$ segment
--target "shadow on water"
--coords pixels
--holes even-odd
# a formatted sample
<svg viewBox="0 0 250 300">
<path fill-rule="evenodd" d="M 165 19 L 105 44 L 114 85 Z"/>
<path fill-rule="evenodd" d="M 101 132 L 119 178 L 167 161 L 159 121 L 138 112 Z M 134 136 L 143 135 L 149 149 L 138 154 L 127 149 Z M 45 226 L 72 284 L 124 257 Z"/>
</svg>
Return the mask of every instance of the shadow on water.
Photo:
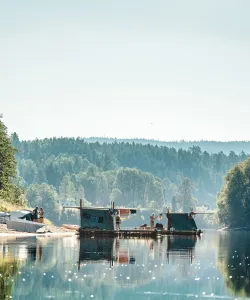
<svg viewBox="0 0 250 300">
<path fill-rule="evenodd" d="M 227 287 L 232 294 L 236 296 L 245 297 L 250 297 L 250 232 L 222 232 L 219 241 L 218 249 L 217 266 L 224 278 L 225 283 Z"/>
</svg>

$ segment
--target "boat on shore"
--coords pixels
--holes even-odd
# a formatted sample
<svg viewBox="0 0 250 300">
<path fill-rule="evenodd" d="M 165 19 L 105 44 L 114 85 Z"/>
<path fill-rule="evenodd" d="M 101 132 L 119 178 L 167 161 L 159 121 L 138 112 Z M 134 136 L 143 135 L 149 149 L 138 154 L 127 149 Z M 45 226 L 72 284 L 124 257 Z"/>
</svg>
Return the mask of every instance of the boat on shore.
<svg viewBox="0 0 250 300">
<path fill-rule="evenodd" d="M 67 229 L 75 231 L 79 230 L 80 226 L 79 225 L 67 224 L 62 224 L 62 227 Z"/>
<path fill-rule="evenodd" d="M 41 228 L 45 227 L 45 224 L 34 222 L 16 218 L 12 218 L 14 219 L 7 220 L 7 228 L 10 230 L 21 231 L 19 232 L 37 233 Z"/>
</svg>

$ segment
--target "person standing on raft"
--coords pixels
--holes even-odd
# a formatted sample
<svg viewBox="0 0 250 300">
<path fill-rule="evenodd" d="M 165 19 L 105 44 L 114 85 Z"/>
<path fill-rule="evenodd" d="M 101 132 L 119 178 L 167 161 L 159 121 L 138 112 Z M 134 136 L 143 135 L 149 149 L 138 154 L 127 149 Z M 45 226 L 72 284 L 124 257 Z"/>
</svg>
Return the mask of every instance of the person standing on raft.
<svg viewBox="0 0 250 300">
<path fill-rule="evenodd" d="M 150 226 L 152 230 L 154 227 L 154 222 L 156 218 L 153 212 L 152 215 L 150 217 Z"/>
<path fill-rule="evenodd" d="M 116 230 L 119 231 L 120 229 L 121 220 L 120 215 L 118 210 L 117 209 L 116 222 Z"/>
</svg>

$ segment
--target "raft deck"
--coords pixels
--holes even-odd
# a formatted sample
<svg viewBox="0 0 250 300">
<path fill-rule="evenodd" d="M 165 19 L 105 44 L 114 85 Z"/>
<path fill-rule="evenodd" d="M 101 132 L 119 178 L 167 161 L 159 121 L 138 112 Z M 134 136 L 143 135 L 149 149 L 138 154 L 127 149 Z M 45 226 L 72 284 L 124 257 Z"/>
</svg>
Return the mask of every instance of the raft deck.
<svg viewBox="0 0 250 300">
<path fill-rule="evenodd" d="M 122 229 L 118 231 L 112 230 L 108 230 L 88 229 L 84 229 L 80 228 L 77 233 L 81 236 L 94 236 L 121 237 L 150 237 L 148 238 L 167 235 L 189 235 L 194 236 L 199 235 L 203 232 L 199 231 L 182 231 L 178 230 L 172 231 L 164 229 L 162 230 L 156 230 L 152 229 L 148 230 L 140 229 Z"/>
</svg>

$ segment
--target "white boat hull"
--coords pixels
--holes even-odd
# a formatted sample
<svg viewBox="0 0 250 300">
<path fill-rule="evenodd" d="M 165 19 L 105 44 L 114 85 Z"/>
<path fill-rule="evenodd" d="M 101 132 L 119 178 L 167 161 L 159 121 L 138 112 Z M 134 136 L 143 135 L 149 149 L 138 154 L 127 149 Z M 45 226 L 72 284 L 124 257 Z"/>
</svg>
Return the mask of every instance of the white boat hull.
<svg viewBox="0 0 250 300">
<path fill-rule="evenodd" d="M 37 231 L 38 230 L 45 226 L 45 224 L 38 223 L 24 220 L 20 219 L 12 219 L 7 221 L 7 228 L 9 229 L 23 232 L 36 233 Z"/>
</svg>

